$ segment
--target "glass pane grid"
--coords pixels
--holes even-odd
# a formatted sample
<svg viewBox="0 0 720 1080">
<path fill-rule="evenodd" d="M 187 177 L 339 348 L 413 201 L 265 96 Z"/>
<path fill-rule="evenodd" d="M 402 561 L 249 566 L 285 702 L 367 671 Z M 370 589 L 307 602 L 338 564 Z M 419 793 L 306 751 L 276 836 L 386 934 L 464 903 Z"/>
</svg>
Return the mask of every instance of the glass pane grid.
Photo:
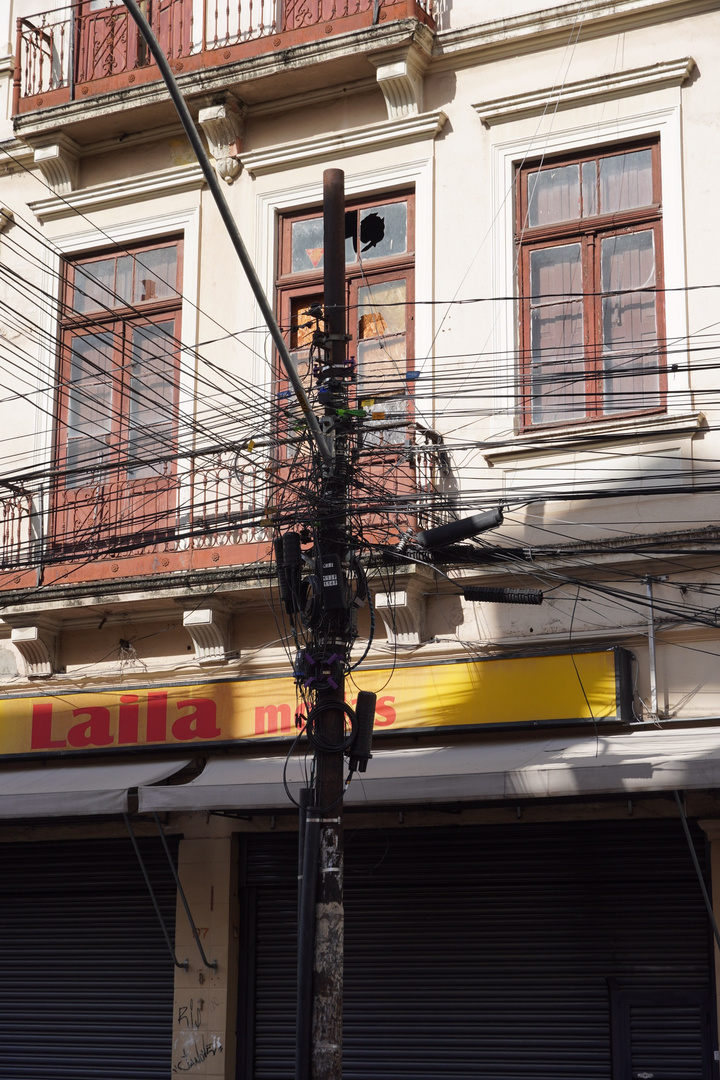
<svg viewBox="0 0 720 1080">
<path fill-rule="evenodd" d="M 548 229 L 548 238 L 544 247 L 533 246 L 523 257 L 525 298 L 523 306 L 524 340 L 528 353 L 523 384 L 531 424 L 561 423 L 606 415 L 652 410 L 662 407 L 662 356 L 659 346 L 660 318 L 655 247 L 657 225 L 648 227 L 646 215 L 635 230 L 627 224 L 607 235 L 613 223 L 583 226 L 582 220 L 652 207 L 657 200 L 653 171 L 654 149 L 649 147 L 618 153 L 607 153 L 573 163 L 554 164 L 526 171 L 527 227 Z M 558 239 L 569 237 L 564 243 L 552 242 L 551 227 L 558 226 Z"/>
</svg>

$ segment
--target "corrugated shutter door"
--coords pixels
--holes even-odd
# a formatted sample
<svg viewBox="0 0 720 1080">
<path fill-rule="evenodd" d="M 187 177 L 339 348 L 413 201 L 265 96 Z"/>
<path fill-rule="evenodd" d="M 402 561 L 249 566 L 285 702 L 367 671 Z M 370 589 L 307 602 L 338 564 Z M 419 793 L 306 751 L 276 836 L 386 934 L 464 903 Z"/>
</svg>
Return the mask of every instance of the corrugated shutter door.
<svg viewBox="0 0 720 1080">
<path fill-rule="evenodd" d="M 167 1080 L 171 1072 L 174 967 L 130 840 L 1 844 L 0 907 L 0 1077 L 4 1080 L 132 1080 Z M 140 840 L 141 849 L 171 936 L 174 930 L 176 890 L 160 841 Z M 176 857 L 177 841 L 170 847 Z"/>
<path fill-rule="evenodd" d="M 679 821 L 596 822 L 532 826 L 346 831 L 344 1080 L 526 1080 L 532 1079 L 611 1080 L 611 1012 L 612 987 L 636 990 L 710 992 L 710 953 L 706 915 Z M 242 1080 L 282 1080 L 293 1076 L 296 851 L 293 837 L 252 837 L 248 846 L 247 883 L 257 888 L 257 981 L 254 1070 Z M 678 1052 L 689 1053 L 685 1031 Z"/>
</svg>

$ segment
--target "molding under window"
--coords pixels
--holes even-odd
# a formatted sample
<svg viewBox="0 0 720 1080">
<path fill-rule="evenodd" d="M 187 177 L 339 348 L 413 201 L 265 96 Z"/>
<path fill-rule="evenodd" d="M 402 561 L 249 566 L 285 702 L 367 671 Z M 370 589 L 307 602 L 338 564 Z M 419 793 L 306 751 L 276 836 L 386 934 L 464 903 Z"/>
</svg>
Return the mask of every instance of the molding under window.
<svg viewBox="0 0 720 1080">
<path fill-rule="evenodd" d="M 66 217 L 74 217 L 79 213 L 85 214 L 123 205 L 132 206 L 139 202 L 200 188 L 205 182 L 201 167 L 196 162 L 136 178 L 102 184 L 32 202 L 28 204 L 38 220 L 44 222 Z"/>
<path fill-rule="evenodd" d="M 402 117 L 339 132 L 335 132 L 259 150 L 242 155 L 242 165 L 250 174 L 259 175 L 308 164 L 324 159 L 381 148 L 406 144 L 429 137 L 434 138 L 441 130 L 447 118 L 442 110 Z"/>
<path fill-rule="evenodd" d="M 683 435 L 691 436 L 707 429 L 707 422 L 704 412 L 694 412 L 680 415 L 663 414 L 645 417 L 622 418 L 536 431 L 518 437 L 515 441 L 482 450 L 482 456 L 489 466 L 533 456 L 580 451 L 594 440 L 606 444 L 617 442 L 638 442 L 670 436 Z"/>
<path fill-rule="evenodd" d="M 532 115 L 559 108 L 600 101 L 647 90 L 682 85 L 690 76 L 695 67 L 695 61 L 691 56 L 566 84 L 562 87 L 550 87 L 528 93 L 521 93 L 473 105 L 481 121 L 488 126 L 503 120 Z"/>
</svg>

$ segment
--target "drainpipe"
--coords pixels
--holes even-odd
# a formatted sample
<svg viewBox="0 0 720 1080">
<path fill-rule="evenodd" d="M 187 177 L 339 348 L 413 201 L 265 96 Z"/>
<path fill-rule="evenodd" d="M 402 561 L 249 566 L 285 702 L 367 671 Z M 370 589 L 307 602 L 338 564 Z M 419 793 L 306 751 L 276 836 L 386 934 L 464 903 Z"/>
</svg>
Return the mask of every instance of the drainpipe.
<svg viewBox="0 0 720 1080">
<path fill-rule="evenodd" d="M 650 711 L 653 719 L 658 721 L 658 705 L 655 634 L 653 596 L 653 578 L 647 577 L 645 581 L 649 607 L 648 620 L 649 673 L 650 677 Z"/>
</svg>

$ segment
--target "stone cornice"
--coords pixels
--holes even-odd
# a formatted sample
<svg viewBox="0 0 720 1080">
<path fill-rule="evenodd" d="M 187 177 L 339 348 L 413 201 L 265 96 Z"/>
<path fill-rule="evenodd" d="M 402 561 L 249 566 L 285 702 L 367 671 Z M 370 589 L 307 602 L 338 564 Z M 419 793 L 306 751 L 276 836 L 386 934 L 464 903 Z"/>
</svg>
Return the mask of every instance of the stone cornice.
<svg viewBox="0 0 720 1080">
<path fill-rule="evenodd" d="M 438 33 L 433 50 L 433 70 L 474 63 L 479 55 L 491 49 L 494 58 L 545 48 L 554 40 L 565 42 L 571 29 L 582 28 L 581 38 L 592 38 L 615 27 L 627 30 L 653 24 L 659 21 L 717 11 L 717 0 L 574 0 L 574 2 L 516 16 Z"/>
<path fill-rule="evenodd" d="M 205 182 L 200 164 L 194 163 L 131 179 L 93 186 L 63 195 L 46 198 L 29 204 L 36 217 L 42 222 L 72 215 L 78 212 L 85 213 L 119 205 L 132 205 L 145 198 L 155 198 L 159 195 L 175 193 L 199 188 Z"/>
<path fill-rule="evenodd" d="M 613 98 L 645 90 L 682 85 L 689 77 L 696 64 L 690 56 L 681 59 L 663 62 L 643 67 L 614 73 L 566 84 L 561 87 L 550 87 L 527 93 L 522 93 L 473 105 L 482 122 L 489 126 L 501 120 L 540 113 L 548 109 L 552 110 L 607 98 Z"/>
<path fill-rule="evenodd" d="M 364 151 L 368 149 L 410 143 L 423 138 L 434 138 L 441 129 L 447 117 L 441 110 L 362 126 L 254 151 L 242 155 L 242 163 L 248 172 L 257 175 L 333 157 Z"/>
</svg>

